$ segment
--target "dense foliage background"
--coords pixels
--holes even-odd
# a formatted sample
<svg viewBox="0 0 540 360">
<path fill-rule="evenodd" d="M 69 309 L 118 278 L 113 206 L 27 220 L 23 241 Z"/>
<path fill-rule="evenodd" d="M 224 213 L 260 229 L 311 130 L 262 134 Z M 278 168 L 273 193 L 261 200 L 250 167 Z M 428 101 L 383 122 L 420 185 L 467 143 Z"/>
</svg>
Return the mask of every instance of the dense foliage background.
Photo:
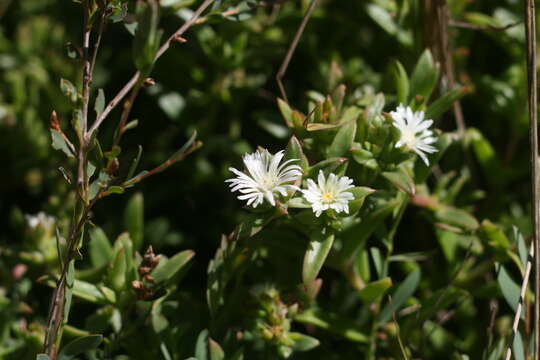
<svg viewBox="0 0 540 360">
<path fill-rule="evenodd" d="M 189 265 L 176 275 L 168 296 L 158 311 L 133 311 L 76 296 L 64 338 L 68 341 L 92 331 L 109 337 L 100 350 L 86 353 L 87 358 L 182 359 L 195 355 L 198 360 L 214 359 L 216 346 L 224 349 L 227 359 L 239 358 L 243 348 L 245 359 L 278 359 L 279 346 L 258 334 L 257 322 L 266 321 L 270 308 L 300 303 L 300 309 L 322 309 L 318 320 L 295 319 L 292 329 L 318 339 L 320 345 L 309 352 L 292 352 L 293 359 L 413 358 L 434 359 L 499 359 L 508 339 L 523 270 L 523 260 L 530 234 L 529 171 L 523 24 L 497 29 L 521 21 L 521 4 L 516 0 L 492 1 L 451 0 L 449 35 L 457 82 L 468 90 L 461 102 L 467 131 L 453 143 L 420 191 L 469 215 L 464 218 L 441 218 L 423 205 L 409 205 L 396 229 L 389 274 L 392 286 L 376 303 L 359 297 L 353 276 L 330 266 L 322 269 L 323 286 L 314 303 L 301 299 L 294 287 L 302 282 L 302 253 L 292 249 L 303 245 L 279 232 L 266 231 L 261 251 L 233 282 L 235 303 L 211 315 L 207 303 L 207 270 L 224 234 L 229 234 L 249 213 L 224 184 L 230 166 L 241 168 L 241 156 L 260 145 L 274 152 L 286 147 L 291 135 L 275 102 L 280 93 L 274 78 L 309 2 L 299 1 L 217 1 L 209 16 L 188 31 L 185 44 L 176 44 L 156 63 L 152 76 L 157 84 L 142 90 L 131 115 L 140 125 L 124 135 L 119 168 L 128 168 L 139 144 L 144 148 L 140 168 L 152 168 L 165 160 L 196 131 L 204 146 L 176 165 L 118 196 L 111 196 L 95 205 L 92 220 L 112 243 L 123 231 L 140 240 L 140 254 L 151 244 L 155 252 L 169 256 L 190 248 L 195 254 Z M 54 108 L 62 124 L 68 124 L 72 106 L 59 87 L 62 78 L 81 85 L 80 63 L 68 56 L 69 44 L 81 45 L 81 4 L 67 0 L 8 0 L 0 3 L 0 149 L 3 170 L 0 179 L 0 359 L 33 359 L 41 349 L 51 290 L 43 276 L 59 271 L 54 226 L 67 233 L 75 196 L 58 167 L 69 169 L 74 163 L 50 146 L 49 117 Z M 308 114 L 308 103 L 320 94 L 332 94 L 339 83 L 346 86 L 345 104 L 368 109 L 376 93 L 385 93 L 385 112 L 396 108 L 395 59 L 411 74 L 423 51 L 429 47 L 440 62 L 431 35 L 438 29 L 429 0 L 320 1 L 300 42 L 284 80 L 290 106 Z M 109 100 L 134 72 L 131 35 L 122 22 L 108 22 L 94 76 L 94 89 L 103 88 Z M 371 326 L 368 313 L 377 312 L 402 283 L 421 268 L 418 286 L 395 311 L 396 320 L 386 319 L 381 327 Z M 166 37 L 182 24 L 199 2 L 194 0 L 161 0 L 161 25 Z M 78 278 L 97 285 L 108 265 L 89 255 L 89 235 L 77 264 Z M 378 280 L 373 252 L 366 251 L 362 276 L 366 282 Z M 366 248 L 380 248 L 393 222 L 389 222 L 369 237 Z M 436 120 L 436 127 L 459 136 L 451 110 Z M 110 142 L 120 113 L 118 109 L 106 121 L 100 136 Z M 528 310 L 521 331 L 526 349 L 532 332 Z M 209 355 L 205 347 L 208 335 L 220 345 L 211 342 Z M 445 93 L 444 80 L 432 99 Z M 229 8 L 239 9 L 236 15 L 222 16 Z M 519 231 L 524 236 L 519 250 Z M 268 240 L 279 246 L 263 245 Z"/>
</svg>

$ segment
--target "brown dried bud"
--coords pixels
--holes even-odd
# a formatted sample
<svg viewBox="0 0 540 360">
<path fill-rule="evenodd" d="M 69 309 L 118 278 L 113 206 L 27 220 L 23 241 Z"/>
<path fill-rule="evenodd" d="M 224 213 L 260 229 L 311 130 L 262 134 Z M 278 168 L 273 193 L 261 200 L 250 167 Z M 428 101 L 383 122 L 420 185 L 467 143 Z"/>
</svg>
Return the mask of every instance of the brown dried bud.
<svg viewBox="0 0 540 360">
<path fill-rule="evenodd" d="M 156 84 L 155 80 L 152 78 L 149 77 L 145 79 L 143 83 L 143 87 L 146 88 L 153 86 Z"/>
<path fill-rule="evenodd" d="M 186 43 L 187 41 L 187 39 L 186 39 L 180 35 L 176 35 L 173 39 L 174 42 L 182 43 Z"/>
<path fill-rule="evenodd" d="M 141 267 L 145 266 L 150 267 L 152 271 L 159 263 L 160 259 L 160 255 L 156 255 L 154 254 L 152 246 L 149 246 L 143 257 L 143 261 L 141 265 Z"/>
<path fill-rule="evenodd" d="M 14 280 L 18 280 L 23 277 L 26 272 L 28 268 L 25 264 L 16 264 L 12 269 L 12 276 Z"/>
<path fill-rule="evenodd" d="M 55 110 L 53 110 L 50 116 L 50 126 L 53 130 L 60 131 L 61 131 L 59 122 Z"/>
<path fill-rule="evenodd" d="M 143 279 L 148 282 L 151 283 L 155 283 L 155 279 L 149 274 L 145 274 L 147 275 L 144 275 Z"/>
<path fill-rule="evenodd" d="M 150 267 L 146 266 L 142 266 L 142 263 L 141 265 L 138 269 L 138 272 L 141 277 L 142 277 L 150 273 L 153 269 Z"/>
<path fill-rule="evenodd" d="M 144 285 L 141 281 L 137 280 L 133 280 L 131 284 L 134 290 L 140 290 L 144 289 Z"/>
<path fill-rule="evenodd" d="M 118 158 L 115 158 L 110 161 L 109 160 L 109 164 L 106 170 L 106 172 L 110 175 L 114 175 L 117 171 L 119 167 L 119 162 Z"/>
</svg>

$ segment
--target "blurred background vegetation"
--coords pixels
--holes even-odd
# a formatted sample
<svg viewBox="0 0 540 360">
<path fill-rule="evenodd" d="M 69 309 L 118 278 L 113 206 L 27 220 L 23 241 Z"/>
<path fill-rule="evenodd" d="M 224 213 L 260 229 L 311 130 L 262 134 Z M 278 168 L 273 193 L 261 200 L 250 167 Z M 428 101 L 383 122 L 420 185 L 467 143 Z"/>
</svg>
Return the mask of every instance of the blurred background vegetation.
<svg viewBox="0 0 540 360">
<path fill-rule="evenodd" d="M 125 135 L 120 167 L 128 167 L 139 143 L 144 149 L 140 168 L 150 168 L 164 161 L 196 130 L 205 145 L 182 162 L 142 183 L 137 190 L 144 195 L 144 248 L 151 244 L 156 252 L 170 255 L 191 248 L 196 254 L 175 295 L 176 304 L 166 309 L 175 342 L 172 358 L 183 359 L 194 354 L 198 333 L 211 326 L 206 301 L 206 273 L 223 233 L 228 234 L 244 215 L 241 205 L 224 185 L 229 166 L 240 166 L 241 155 L 262 145 L 274 152 L 284 147 L 290 135 L 274 100 L 280 94 L 274 77 L 310 1 L 230 1 L 218 1 L 212 14 L 186 32 L 187 44 L 175 44 L 157 63 L 152 74 L 157 84 L 142 91 L 131 116 L 139 120 L 139 127 Z M 0 151 L 3 166 L 0 187 L 0 359 L 33 359 L 40 349 L 51 289 L 36 279 L 58 267 L 53 223 L 67 229 L 75 197 L 58 168 L 74 165 L 50 146 L 49 117 L 53 109 L 65 125 L 70 117 L 70 104 L 58 87 L 62 77 L 80 86 L 80 63 L 68 56 L 70 44 L 81 44 L 81 4 L 65 0 L 5 0 L 0 3 Z M 463 148 L 448 153 L 438 171 L 454 173 L 464 185 L 455 203 L 471 212 L 479 220 L 487 219 L 509 235 L 514 224 L 529 239 L 529 168 L 524 59 L 524 27 L 520 22 L 522 10 L 518 0 L 489 1 L 449 0 L 451 20 L 449 31 L 457 83 L 469 87 L 469 94 L 461 101 L 466 127 L 478 129 L 468 133 Z M 312 16 L 284 79 L 291 107 L 306 110 L 310 91 L 329 94 L 339 82 L 346 85 L 350 102 L 361 95 L 384 92 L 390 105 L 395 88 L 391 70 L 397 58 L 410 73 L 423 50 L 430 47 L 430 35 L 434 30 L 429 0 L 376 0 L 354 1 L 322 0 Z M 395 254 L 421 252 L 422 289 L 435 291 L 449 282 L 462 260 L 470 264 L 457 283 L 470 295 L 437 315 L 443 317 L 456 312 L 440 330 L 439 338 L 426 334 L 430 343 L 417 357 L 432 359 L 487 357 L 498 338 L 508 334 L 512 312 L 498 286 L 494 263 L 510 261 L 487 244 L 470 252 L 466 236 L 449 239 L 441 235 L 416 209 L 408 210 L 397 234 Z M 132 59 L 132 36 L 122 23 L 108 23 L 96 67 L 93 88 L 103 88 L 109 100 L 136 70 Z M 96 205 L 92 219 L 112 240 L 129 227 L 128 201 L 142 201 L 129 190 L 127 196 L 112 196 Z M 337 334 L 317 333 L 321 346 L 311 352 L 294 354 L 292 358 L 360 359 L 366 348 Z M 318 300 L 322 307 L 338 312 L 355 296 L 346 290 L 347 283 L 330 269 L 322 272 L 325 284 Z M 161 25 L 167 37 L 187 19 L 198 0 L 161 0 Z M 69 324 L 84 329 L 96 306 L 77 300 Z M 159 349 L 132 344 L 134 351 L 121 350 L 135 360 L 163 358 Z M 117 108 L 102 129 L 102 137 L 110 140 L 120 112 Z M 448 112 L 435 126 L 444 130 L 456 129 L 452 112 Z M 406 264 L 392 271 L 395 285 L 402 279 Z M 256 348 L 247 359 L 266 358 Z M 240 9 L 234 16 L 218 15 L 231 8 Z M 449 258 L 446 246 L 456 246 L 458 252 Z M 90 260 L 86 255 L 78 267 L 89 268 Z M 234 331 L 217 339 L 230 343 Z M 391 350 L 378 358 L 395 358 Z M 512 276 L 520 282 L 519 270 L 513 269 Z M 511 243 L 508 251 L 517 253 L 516 243 Z M 263 273 L 269 269 L 259 264 L 256 271 Z M 384 332 L 379 341 L 389 341 Z M 496 29 L 511 24 L 518 24 L 506 29 Z"/>
</svg>

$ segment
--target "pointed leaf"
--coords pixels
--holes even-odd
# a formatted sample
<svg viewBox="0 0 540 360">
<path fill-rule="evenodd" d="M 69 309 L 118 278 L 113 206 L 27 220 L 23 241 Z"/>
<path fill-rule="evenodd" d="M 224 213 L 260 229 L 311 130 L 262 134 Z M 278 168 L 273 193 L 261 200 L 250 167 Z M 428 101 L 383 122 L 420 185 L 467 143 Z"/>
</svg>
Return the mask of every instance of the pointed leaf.
<svg viewBox="0 0 540 360">
<path fill-rule="evenodd" d="M 400 104 L 407 104 L 407 100 L 409 95 L 409 81 L 407 73 L 403 66 L 400 62 L 396 60 L 393 67 L 393 71 L 395 82 L 397 101 Z"/>
<path fill-rule="evenodd" d="M 356 120 L 351 120 L 343 125 L 339 130 L 333 140 L 328 150 L 328 157 L 338 157 L 346 155 L 349 151 L 354 140 L 356 133 Z"/>
<path fill-rule="evenodd" d="M 410 88 L 409 101 L 414 100 L 416 96 L 420 95 L 423 101 L 427 101 L 434 89 L 438 81 L 439 71 L 438 65 L 434 61 L 431 53 L 427 48 L 421 56 L 416 65 L 411 77 Z"/>
<path fill-rule="evenodd" d="M 99 89 L 98 92 L 98 94 L 95 101 L 94 108 L 95 111 L 97 116 L 99 117 L 99 115 L 103 112 L 105 105 L 105 97 L 103 89 Z"/>
<path fill-rule="evenodd" d="M 303 277 L 303 282 L 306 286 L 310 286 L 316 278 L 324 263 L 332 247 L 334 240 L 334 233 L 324 234 L 320 234 L 316 234 L 309 243 L 304 257 L 302 279 Z"/>
<path fill-rule="evenodd" d="M 451 108 L 455 101 L 459 100 L 469 92 L 468 88 L 464 87 L 459 88 L 455 89 L 448 92 L 431 104 L 430 104 L 425 113 L 425 119 L 436 119 L 440 116 L 445 112 Z"/>
<path fill-rule="evenodd" d="M 95 349 L 99 346 L 103 339 L 103 335 L 90 335 L 81 337 L 74 340 L 65 346 L 61 351 L 58 356 L 58 360 L 69 360 L 74 358 L 79 355 L 84 353 L 87 351 Z"/>
<path fill-rule="evenodd" d="M 288 335 L 289 339 L 294 340 L 294 345 L 292 345 L 293 350 L 300 351 L 308 351 L 320 345 L 320 342 L 316 338 L 296 332 L 290 332 Z"/>
<path fill-rule="evenodd" d="M 420 269 L 416 269 L 408 275 L 406 279 L 400 284 L 395 292 L 392 297 L 392 300 L 386 304 L 381 312 L 378 317 L 378 324 L 384 324 L 389 321 L 392 317 L 394 313 L 398 311 L 408 298 L 412 296 L 416 290 L 420 281 L 421 275 Z"/>
<path fill-rule="evenodd" d="M 195 254 L 192 250 L 186 250 L 179 253 L 174 256 L 166 261 L 162 260 L 160 262 L 156 269 L 151 273 L 154 278 L 157 284 L 171 280 L 174 276 L 176 274 L 192 259 Z"/>
<path fill-rule="evenodd" d="M 385 278 L 372 282 L 366 285 L 366 287 L 359 291 L 358 295 L 363 302 L 367 304 L 370 304 L 381 297 L 392 285 L 392 281 L 390 277 L 385 277 Z"/>
<path fill-rule="evenodd" d="M 210 353 L 210 360 L 224 360 L 225 358 L 225 354 L 220 345 L 212 339 L 208 337 L 208 342 Z"/>
<path fill-rule="evenodd" d="M 139 250 L 143 244 L 144 230 L 144 199 L 142 193 L 137 193 L 132 196 L 127 205 L 124 214 L 124 225 L 127 230 L 128 231 L 133 242 L 133 246 L 135 250 Z"/>
</svg>

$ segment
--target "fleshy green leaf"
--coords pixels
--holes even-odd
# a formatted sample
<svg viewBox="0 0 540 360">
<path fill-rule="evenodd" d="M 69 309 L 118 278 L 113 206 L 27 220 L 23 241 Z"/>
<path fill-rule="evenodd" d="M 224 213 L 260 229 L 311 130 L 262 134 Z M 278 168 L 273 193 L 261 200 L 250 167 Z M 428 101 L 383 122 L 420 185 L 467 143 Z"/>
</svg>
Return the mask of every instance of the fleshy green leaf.
<svg viewBox="0 0 540 360">
<path fill-rule="evenodd" d="M 193 257 L 196 254 L 191 250 L 186 250 L 179 253 L 167 260 L 162 259 L 152 274 L 157 284 L 170 281 Z"/>
<path fill-rule="evenodd" d="M 76 103 L 77 101 L 78 95 L 76 87 L 68 80 L 64 79 L 61 79 L 60 83 L 60 87 L 62 92 L 65 96 L 69 98 L 69 99 L 72 103 Z"/>
<path fill-rule="evenodd" d="M 469 90 L 465 87 L 461 87 L 450 91 L 445 94 L 431 104 L 429 106 L 426 111 L 425 116 L 426 119 L 436 119 L 449 109 L 451 108 L 455 101 L 460 99 L 467 94 Z"/>
<path fill-rule="evenodd" d="M 90 242 L 89 247 L 90 255 L 90 259 L 94 267 L 101 267 L 109 264 L 112 258 L 113 254 L 113 250 L 111 244 L 109 240 L 101 228 L 96 227 L 90 231 Z"/>
<path fill-rule="evenodd" d="M 99 117 L 99 115 L 103 112 L 105 105 L 105 95 L 103 89 L 99 89 L 98 92 L 98 94 L 95 101 L 94 108 L 95 111 L 97 116 Z"/>
<path fill-rule="evenodd" d="M 217 342 L 210 338 L 208 338 L 208 344 L 210 352 L 210 360 L 224 360 L 225 358 L 225 354 L 223 350 L 219 344 Z"/>
<path fill-rule="evenodd" d="M 342 126 L 341 126 L 333 140 L 328 150 L 328 157 L 338 157 L 346 155 L 349 151 L 354 140 L 356 133 L 356 119 L 349 121 Z"/>
<path fill-rule="evenodd" d="M 403 66 L 400 62 L 396 60 L 393 67 L 393 71 L 395 82 L 397 101 L 400 104 L 407 104 L 409 93 L 409 81 L 407 73 Z"/>
<path fill-rule="evenodd" d="M 124 225 L 127 230 L 128 231 L 133 242 L 133 246 L 135 250 L 139 250 L 143 244 L 144 230 L 144 199 L 142 193 L 137 193 L 132 196 L 127 205 L 124 214 Z"/>
<path fill-rule="evenodd" d="M 378 324 L 384 324 L 389 321 L 394 313 L 400 309 L 407 299 L 413 295 L 417 288 L 421 277 L 421 272 L 419 268 L 409 274 L 405 280 L 399 285 L 397 289 L 393 295 L 391 300 L 386 304 L 381 312 L 378 317 Z"/>
<path fill-rule="evenodd" d="M 296 332 L 290 332 L 288 335 L 289 339 L 293 340 L 294 344 L 292 346 L 293 350 L 298 351 L 308 351 L 318 346 L 319 346 L 320 342 L 316 338 Z"/>
<path fill-rule="evenodd" d="M 434 61 L 431 52 L 426 49 L 421 56 L 416 65 L 411 77 L 410 84 L 410 88 L 409 101 L 414 100 L 416 96 L 420 95 L 423 101 L 427 101 L 436 86 L 439 74 L 439 70 L 438 66 Z"/>
<path fill-rule="evenodd" d="M 372 282 L 368 284 L 361 290 L 360 290 L 358 294 L 360 298 L 364 303 L 369 304 L 380 298 L 392 285 L 392 281 L 390 277 L 385 277 L 385 278 Z"/>
<path fill-rule="evenodd" d="M 324 234 L 320 233 L 315 235 L 309 243 L 304 257 L 302 277 L 303 282 L 306 286 L 310 286 L 316 278 L 324 263 L 332 247 L 334 240 L 334 233 Z"/>
<path fill-rule="evenodd" d="M 74 340 L 65 346 L 60 352 L 58 356 L 58 360 L 69 360 L 74 358 L 79 355 L 84 353 L 87 351 L 92 350 L 98 347 L 101 343 L 103 339 L 103 335 L 89 335 L 87 336 L 81 337 Z"/>
</svg>

